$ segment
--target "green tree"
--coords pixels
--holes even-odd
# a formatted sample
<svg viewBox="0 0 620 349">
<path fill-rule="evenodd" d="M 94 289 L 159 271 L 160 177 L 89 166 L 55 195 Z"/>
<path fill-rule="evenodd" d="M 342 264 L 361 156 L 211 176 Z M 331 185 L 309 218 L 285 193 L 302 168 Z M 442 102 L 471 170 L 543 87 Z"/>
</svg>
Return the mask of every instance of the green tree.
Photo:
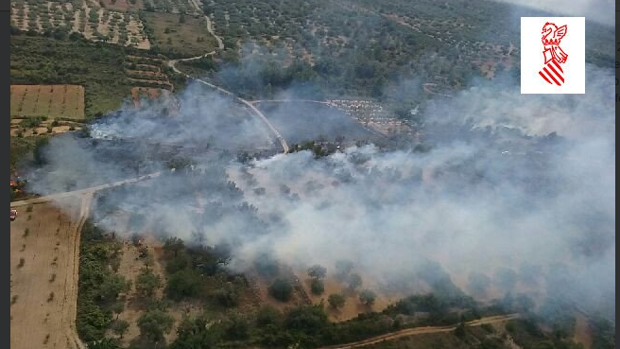
<svg viewBox="0 0 620 349">
<path fill-rule="evenodd" d="M 146 338 L 155 342 L 161 341 L 164 337 L 164 335 L 170 332 L 174 323 L 174 319 L 166 312 L 160 309 L 153 309 L 155 310 L 150 310 L 142 314 L 138 320 L 138 325 L 141 335 Z"/>
<path fill-rule="evenodd" d="M 110 310 L 116 315 L 115 320 L 119 318 L 118 317 L 124 310 L 124 303 L 121 301 L 116 301 L 110 308 Z"/>
<path fill-rule="evenodd" d="M 258 310 L 256 317 L 256 322 L 259 327 L 264 327 L 270 325 L 275 325 L 279 324 L 282 320 L 282 314 L 275 308 L 271 306 L 263 306 Z"/>
<path fill-rule="evenodd" d="M 328 298 L 328 302 L 331 307 L 335 309 L 339 309 L 343 307 L 345 303 L 345 297 L 341 294 L 330 294 Z"/>
<path fill-rule="evenodd" d="M 127 280 L 121 275 L 109 275 L 103 279 L 103 281 L 99 287 L 99 298 L 108 301 L 115 300 L 121 292 L 122 293 L 127 292 L 131 286 L 131 282 Z"/>
<path fill-rule="evenodd" d="M 239 295 L 235 287 L 232 283 L 228 283 L 225 285 L 216 291 L 215 291 L 214 295 L 220 304 L 226 307 L 233 307 L 238 305 L 239 299 Z"/>
<path fill-rule="evenodd" d="M 329 326 L 328 316 L 321 305 L 315 305 L 313 306 L 301 306 L 291 309 L 287 314 L 285 321 L 285 325 L 288 330 L 291 330 L 288 333 L 305 334 L 301 336 L 297 336 L 297 340 L 299 341 L 300 347 L 316 347 L 320 345 L 320 342 L 316 339 L 322 336 L 325 332 L 326 327 Z"/>
<path fill-rule="evenodd" d="M 376 293 L 371 290 L 367 289 L 364 290 L 359 293 L 359 298 L 362 304 L 369 306 L 373 305 L 376 299 Z"/>
<path fill-rule="evenodd" d="M 76 324 L 79 336 L 86 342 L 96 341 L 104 337 L 106 329 L 111 320 L 111 313 L 105 312 L 90 299 L 86 299 L 79 302 Z"/>
<path fill-rule="evenodd" d="M 280 301 L 285 302 L 289 301 L 292 297 L 293 288 L 289 281 L 280 278 L 275 280 L 269 288 L 269 293 L 276 299 Z"/>
<path fill-rule="evenodd" d="M 184 318 L 177 330 L 177 339 L 170 345 L 169 349 L 205 349 L 212 348 L 215 344 L 219 337 L 214 331 L 210 330 L 208 325 L 209 323 L 205 317 L 201 316 L 195 319 Z"/>
<path fill-rule="evenodd" d="M 167 285 L 167 294 L 172 299 L 179 300 L 184 298 L 197 296 L 202 282 L 201 275 L 197 271 L 189 269 L 185 269 L 176 272 L 170 276 Z"/>
<path fill-rule="evenodd" d="M 230 323 L 226 329 L 225 332 L 226 337 L 233 340 L 240 340 L 247 339 L 249 335 L 249 325 L 246 319 L 238 316 L 234 316 L 230 318 Z"/>
<path fill-rule="evenodd" d="M 192 264 L 191 258 L 185 250 L 181 250 L 175 255 L 167 261 L 166 266 L 166 270 L 169 274 L 173 274 L 184 269 L 189 268 Z"/>
<path fill-rule="evenodd" d="M 152 297 L 155 294 L 156 290 L 162 286 L 161 278 L 150 269 L 145 267 L 142 267 L 140 273 L 136 279 L 136 291 L 141 297 L 148 298 Z"/>
<path fill-rule="evenodd" d="M 326 268 L 319 265 L 313 265 L 307 271 L 309 276 L 314 279 L 321 279 L 325 278 L 326 274 Z"/>
<path fill-rule="evenodd" d="M 128 330 L 129 326 L 129 324 L 126 320 L 122 320 L 117 320 L 113 322 L 111 327 L 114 332 L 114 333 L 118 335 L 121 340 Z"/>
<path fill-rule="evenodd" d="M 88 343 L 88 349 L 121 349 L 121 347 L 114 339 L 108 338 L 104 338 L 104 339 Z"/>
<path fill-rule="evenodd" d="M 312 279 L 310 287 L 311 288 L 311 292 L 315 295 L 319 295 L 323 294 L 324 290 L 324 284 L 322 280 L 318 279 L 314 278 L 316 279 Z"/>
</svg>

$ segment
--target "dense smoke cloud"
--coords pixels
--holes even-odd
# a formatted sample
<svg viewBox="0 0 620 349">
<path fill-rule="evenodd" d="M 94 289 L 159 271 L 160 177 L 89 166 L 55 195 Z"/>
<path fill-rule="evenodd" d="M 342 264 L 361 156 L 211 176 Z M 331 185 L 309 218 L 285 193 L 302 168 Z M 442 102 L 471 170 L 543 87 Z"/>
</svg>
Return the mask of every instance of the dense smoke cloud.
<svg viewBox="0 0 620 349">
<path fill-rule="evenodd" d="M 583 306 L 596 310 L 613 309 L 614 301 L 615 158 L 613 72 L 588 66 L 586 95 L 558 96 L 523 96 L 512 80 L 481 81 L 450 99 L 437 100 L 425 110 L 423 140 L 431 148 L 421 152 L 412 146 L 389 150 L 372 145 L 353 147 L 319 160 L 306 151 L 240 163 L 234 156 L 237 151 L 270 143 L 262 123 L 238 110 L 234 103 L 199 87 L 191 86 L 180 97 L 181 109 L 165 117 L 158 105 L 139 111 L 127 108 L 93 126 L 95 140 L 73 136 L 55 137 L 46 152 L 48 164 L 32 174 L 32 190 L 44 194 L 101 183 L 164 169 L 161 178 L 103 193 L 94 208 L 94 220 L 106 228 L 121 234 L 146 232 L 161 236 L 177 236 L 196 243 L 229 247 L 233 256 L 229 267 L 241 270 L 252 266 L 256 257 L 265 254 L 290 265 L 302 267 L 317 263 L 327 266 L 330 273 L 338 260 L 351 260 L 371 283 L 402 293 L 421 291 L 449 276 L 458 286 L 479 297 L 502 295 L 504 291 L 549 291 L 551 296 L 579 300 Z M 275 113 L 291 114 L 296 112 L 288 105 Z M 310 135 L 314 123 L 303 122 L 303 126 Z M 295 117 L 278 121 L 295 123 Z M 329 123 L 319 125 L 324 133 Z"/>
</svg>

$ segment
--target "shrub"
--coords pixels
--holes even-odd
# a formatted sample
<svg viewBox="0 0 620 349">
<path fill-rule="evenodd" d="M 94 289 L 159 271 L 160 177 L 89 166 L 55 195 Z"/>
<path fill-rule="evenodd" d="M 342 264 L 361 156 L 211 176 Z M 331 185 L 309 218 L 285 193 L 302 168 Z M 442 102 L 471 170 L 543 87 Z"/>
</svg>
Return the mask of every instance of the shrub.
<svg viewBox="0 0 620 349">
<path fill-rule="evenodd" d="M 183 269 L 172 274 L 169 279 L 167 285 L 167 293 L 168 297 L 175 300 L 179 300 L 184 298 L 197 296 L 199 292 L 201 284 L 201 275 L 194 270 L 187 269 Z"/>
<path fill-rule="evenodd" d="M 335 309 L 338 309 L 343 307 L 345 303 L 345 297 L 341 294 L 330 294 L 328 298 L 328 302 L 331 307 Z"/>
<path fill-rule="evenodd" d="M 239 295 L 237 291 L 233 285 L 229 283 L 220 289 L 215 292 L 215 297 L 220 304 L 226 307 L 233 307 L 238 305 L 239 301 Z"/>
<path fill-rule="evenodd" d="M 311 284 L 311 292 L 315 295 L 319 295 L 323 294 L 324 290 L 324 285 L 322 281 L 318 279 L 312 279 Z"/>
<path fill-rule="evenodd" d="M 374 302 L 376 298 L 376 293 L 371 290 L 366 289 L 361 292 L 360 291 L 359 297 L 360 301 L 365 305 L 371 306 Z"/>
<path fill-rule="evenodd" d="M 170 332 L 174 322 L 174 318 L 162 310 L 158 309 L 150 310 L 141 315 L 138 321 L 138 327 L 140 328 L 140 332 L 142 336 L 155 342 L 159 342 L 163 339 L 164 335 Z"/>
<path fill-rule="evenodd" d="M 289 281 L 282 279 L 276 279 L 269 288 L 269 292 L 271 296 L 280 301 L 285 302 L 289 301 L 292 297 L 293 288 Z"/>
<path fill-rule="evenodd" d="M 143 267 L 140 272 L 136 279 L 136 290 L 138 294 L 142 297 L 148 298 L 153 296 L 158 288 L 162 286 L 161 278 L 157 275 L 151 270 L 147 268 Z"/>
<path fill-rule="evenodd" d="M 257 326 L 261 327 L 265 327 L 269 325 L 275 325 L 279 324 L 282 320 L 282 314 L 276 309 L 270 306 L 263 306 L 258 312 L 256 316 L 256 320 Z"/>
</svg>

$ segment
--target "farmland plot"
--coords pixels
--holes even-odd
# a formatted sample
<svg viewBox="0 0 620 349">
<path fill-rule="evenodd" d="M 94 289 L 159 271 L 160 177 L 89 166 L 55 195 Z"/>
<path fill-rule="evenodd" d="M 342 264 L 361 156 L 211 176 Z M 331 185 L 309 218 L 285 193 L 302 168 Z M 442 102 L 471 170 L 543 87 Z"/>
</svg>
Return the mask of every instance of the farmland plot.
<svg viewBox="0 0 620 349">
<path fill-rule="evenodd" d="M 16 1 L 11 4 L 11 24 L 20 30 L 41 33 L 62 29 L 69 33 L 79 33 L 89 40 L 99 41 L 149 50 L 151 46 L 148 38 L 144 30 L 144 25 L 136 14 L 109 10 L 100 6 L 98 2 L 75 0 L 69 3 L 63 3 L 31 0 L 26 2 L 22 1 Z"/>
<path fill-rule="evenodd" d="M 77 214 L 79 210 L 79 201 L 69 199 L 63 205 L 63 210 L 49 204 L 35 205 L 31 212 L 20 209 L 20 215 L 11 225 L 11 263 L 11 276 L 10 280 L 11 306 L 10 310 L 11 320 L 11 348 L 19 349 L 42 348 L 66 348 L 77 349 L 75 334 L 71 329 L 75 321 L 75 308 L 77 299 L 77 258 L 76 241 L 78 234 Z"/>
<path fill-rule="evenodd" d="M 84 120 L 84 87 L 76 85 L 11 85 L 11 117 L 37 117 L 41 116 L 51 118 L 78 120 Z"/>
</svg>

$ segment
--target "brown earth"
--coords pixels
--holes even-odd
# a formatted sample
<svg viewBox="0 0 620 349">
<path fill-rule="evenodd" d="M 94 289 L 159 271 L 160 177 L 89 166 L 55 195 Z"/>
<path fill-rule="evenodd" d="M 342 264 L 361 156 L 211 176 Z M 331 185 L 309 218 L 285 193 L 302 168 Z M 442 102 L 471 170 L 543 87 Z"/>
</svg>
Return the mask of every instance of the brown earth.
<svg viewBox="0 0 620 349">
<path fill-rule="evenodd" d="M 346 321 L 355 318 L 360 314 L 373 311 L 380 312 L 402 297 L 398 297 L 394 295 L 387 295 L 377 290 L 378 287 L 369 282 L 369 280 L 362 275 L 365 284 L 370 284 L 361 288 L 363 289 L 368 288 L 374 291 L 377 295 L 375 302 L 372 306 L 368 306 L 361 303 L 359 299 L 359 293 L 353 290 L 349 290 L 346 285 L 332 276 L 327 277 L 324 281 L 324 293 L 321 295 L 315 295 L 311 293 L 310 283 L 311 279 L 302 271 L 297 273 L 303 280 L 302 284 L 306 292 L 309 296 L 313 304 L 319 304 L 322 302 L 325 304 L 327 312 L 331 321 L 337 322 Z M 328 306 L 327 300 L 330 294 L 343 294 L 346 300 L 344 306 L 340 309 L 336 310 Z"/>
<path fill-rule="evenodd" d="M 32 117 L 45 116 L 53 118 L 60 118 L 76 120 L 82 120 L 85 118 L 84 111 L 84 87 L 79 85 L 11 85 L 11 116 Z"/>
<path fill-rule="evenodd" d="M 76 335 L 75 324 L 77 297 L 77 284 L 79 257 L 79 232 L 87 215 L 91 196 L 87 195 L 81 198 L 68 198 L 56 203 L 56 206 L 49 204 L 34 205 L 29 213 L 25 207 L 20 208 L 18 217 L 11 225 L 11 337 L 11 348 L 21 349 L 42 348 L 84 348 Z"/>
</svg>

